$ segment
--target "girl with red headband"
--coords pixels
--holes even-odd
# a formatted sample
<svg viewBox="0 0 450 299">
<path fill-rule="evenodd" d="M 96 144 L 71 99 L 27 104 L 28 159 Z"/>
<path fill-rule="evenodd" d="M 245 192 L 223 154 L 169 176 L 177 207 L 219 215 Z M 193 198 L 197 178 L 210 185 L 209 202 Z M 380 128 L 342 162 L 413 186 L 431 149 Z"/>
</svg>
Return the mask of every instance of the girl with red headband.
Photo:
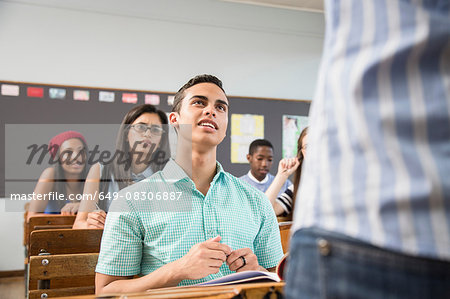
<svg viewBox="0 0 450 299">
<path fill-rule="evenodd" d="M 76 201 L 77 196 L 82 194 L 87 171 L 87 144 L 85 138 L 81 133 L 74 131 L 66 131 L 55 136 L 51 139 L 48 145 L 48 150 L 51 157 L 56 164 L 54 166 L 46 168 L 42 173 L 34 190 L 35 197 L 40 199 L 31 201 L 28 211 L 28 218 L 41 212 L 52 214 L 59 213 L 69 215 L 75 214 L 78 208 Z"/>
</svg>

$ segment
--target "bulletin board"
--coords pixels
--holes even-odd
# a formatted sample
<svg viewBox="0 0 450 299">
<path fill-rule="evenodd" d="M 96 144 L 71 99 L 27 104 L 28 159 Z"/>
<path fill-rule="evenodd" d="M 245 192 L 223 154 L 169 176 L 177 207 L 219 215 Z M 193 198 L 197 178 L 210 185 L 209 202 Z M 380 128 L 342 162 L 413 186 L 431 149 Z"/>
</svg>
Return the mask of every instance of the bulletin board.
<svg viewBox="0 0 450 299">
<path fill-rule="evenodd" d="M 5 125 L 20 124 L 120 124 L 124 116 L 133 106 L 148 103 L 154 104 L 159 109 L 166 112 L 171 112 L 170 101 L 175 93 L 143 90 L 130 90 L 107 88 L 54 85 L 20 82 L 0 81 L 0 119 L 1 123 L 0 138 L 2 143 L 0 147 L 0 197 L 5 197 Z M 310 108 L 310 101 L 302 101 L 228 96 L 230 104 L 229 113 L 229 124 L 225 140 L 219 145 L 217 158 L 225 170 L 238 177 L 249 171 L 249 164 L 231 163 L 231 119 L 233 114 L 247 115 L 263 115 L 264 138 L 269 140 L 274 146 L 274 164 L 271 171 L 275 175 L 277 168 L 277 164 L 282 156 L 282 143 L 283 115 L 290 115 L 307 116 Z M 115 142 L 115 137 L 95 136 L 90 136 L 91 132 L 82 132 L 87 140 L 96 140 L 100 137 L 107 138 L 106 142 L 113 146 Z M 51 133 L 48 138 L 42 142 L 46 143 L 55 134 Z"/>
</svg>

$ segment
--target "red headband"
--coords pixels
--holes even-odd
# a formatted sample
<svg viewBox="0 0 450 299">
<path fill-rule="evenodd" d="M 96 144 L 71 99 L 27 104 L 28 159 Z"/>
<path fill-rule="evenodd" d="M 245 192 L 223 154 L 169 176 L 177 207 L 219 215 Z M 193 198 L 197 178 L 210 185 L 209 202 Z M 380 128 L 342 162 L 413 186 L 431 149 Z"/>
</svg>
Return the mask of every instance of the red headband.
<svg viewBox="0 0 450 299">
<path fill-rule="evenodd" d="M 84 142 L 85 144 L 87 143 L 84 137 L 81 133 L 74 131 L 67 131 L 59 134 L 53 137 L 49 142 L 48 146 L 48 150 L 53 159 L 54 159 L 62 143 L 67 140 L 73 138 L 78 138 Z"/>
</svg>

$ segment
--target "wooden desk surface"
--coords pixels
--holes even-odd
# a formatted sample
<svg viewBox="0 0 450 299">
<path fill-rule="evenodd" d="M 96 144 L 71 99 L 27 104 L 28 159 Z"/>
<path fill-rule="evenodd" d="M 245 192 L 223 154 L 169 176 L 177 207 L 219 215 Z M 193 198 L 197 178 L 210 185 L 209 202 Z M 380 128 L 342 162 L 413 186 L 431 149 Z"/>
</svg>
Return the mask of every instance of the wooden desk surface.
<svg viewBox="0 0 450 299">
<path fill-rule="evenodd" d="M 262 298 L 269 292 L 276 292 L 283 293 L 284 282 L 268 282 L 266 283 L 250 283 L 219 286 L 196 286 L 176 287 L 156 289 L 145 292 L 122 295 L 117 294 L 107 295 L 98 295 L 100 296 L 91 295 L 64 297 L 66 299 L 106 299 L 119 298 L 123 299 L 128 298 L 136 299 L 145 298 L 202 298 L 213 298 L 217 299 L 228 298 L 232 298 L 240 293 L 243 298 Z"/>
</svg>

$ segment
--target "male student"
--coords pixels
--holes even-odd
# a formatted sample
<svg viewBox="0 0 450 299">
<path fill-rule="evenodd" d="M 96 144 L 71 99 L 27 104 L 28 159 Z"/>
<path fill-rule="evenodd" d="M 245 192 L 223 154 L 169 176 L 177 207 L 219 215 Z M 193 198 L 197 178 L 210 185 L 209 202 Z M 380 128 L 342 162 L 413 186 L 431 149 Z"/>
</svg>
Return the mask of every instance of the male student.
<svg viewBox="0 0 450 299">
<path fill-rule="evenodd" d="M 275 177 L 269 173 L 272 164 L 273 158 L 273 147 L 271 143 L 267 140 L 263 139 L 257 139 L 252 142 L 249 147 L 249 154 L 247 154 L 247 159 L 250 164 L 250 169 L 248 173 L 239 178 L 256 188 L 262 192 L 266 191 L 272 183 Z M 288 179 L 281 188 L 278 196 L 293 183 Z"/>
<path fill-rule="evenodd" d="M 96 293 L 136 292 L 154 288 L 194 284 L 244 270 L 272 270 L 282 256 L 282 252 L 278 225 L 271 204 L 264 195 L 223 170 L 221 165 L 216 160 L 216 149 L 224 138 L 228 123 L 228 101 L 219 79 L 210 75 L 200 75 L 189 80 L 176 94 L 172 111 L 168 119 L 177 131 L 178 137 L 176 159 L 168 162 L 164 169 L 147 179 L 122 190 L 117 201 L 113 203 L 107 217 L 96 272 Z M 167 199 L 158 201 L 158 194 Z M 135 274 L 142 277 L 132 279 Z"/>
</svg>

